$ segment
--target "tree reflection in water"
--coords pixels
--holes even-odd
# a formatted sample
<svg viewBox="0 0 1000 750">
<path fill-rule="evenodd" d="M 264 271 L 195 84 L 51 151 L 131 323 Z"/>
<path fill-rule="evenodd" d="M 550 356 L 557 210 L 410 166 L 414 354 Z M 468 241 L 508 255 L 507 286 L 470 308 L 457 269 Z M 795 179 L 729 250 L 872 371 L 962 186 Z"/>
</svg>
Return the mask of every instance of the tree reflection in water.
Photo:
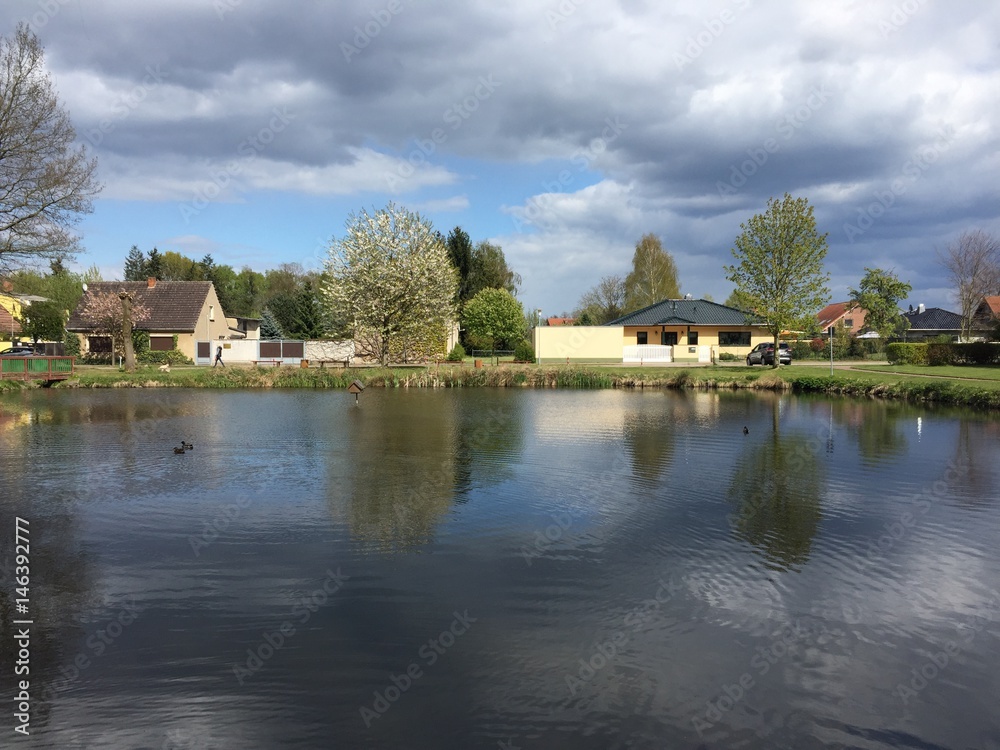
<svg viewBox="0 0 1000 750">
<path fill-rule="evenodd" d="M 729 499 L 735 506 L 735 512 L 730 518 L 735 536 L 751 544 L 764 557 L 766 567 L 782 571 L 802 566 L 806 562 L 822 516 L 822 493 L 826 484 L 824 467 L 818 459 L 813 445 L 801 435 L 780 436 L 779 401 L 775 400 L 773 407 L 773 426 L 770 435 L 748 445 L 737 464 L 729 489 Z"/>
</svg>

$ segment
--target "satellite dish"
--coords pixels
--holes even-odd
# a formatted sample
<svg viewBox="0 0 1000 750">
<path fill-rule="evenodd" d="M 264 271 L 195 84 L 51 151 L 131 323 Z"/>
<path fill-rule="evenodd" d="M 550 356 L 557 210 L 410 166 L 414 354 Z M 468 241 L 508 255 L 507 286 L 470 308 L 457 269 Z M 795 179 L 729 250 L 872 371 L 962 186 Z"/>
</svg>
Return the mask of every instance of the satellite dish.
<svg viewBox="0 0 1000 750">
<path fill-rule="evenodd" d="M 88 290 L 88 286 L 87 283 L 83 283 L 82 285 L 82 289 L 85 294 Z"/>
</svg>

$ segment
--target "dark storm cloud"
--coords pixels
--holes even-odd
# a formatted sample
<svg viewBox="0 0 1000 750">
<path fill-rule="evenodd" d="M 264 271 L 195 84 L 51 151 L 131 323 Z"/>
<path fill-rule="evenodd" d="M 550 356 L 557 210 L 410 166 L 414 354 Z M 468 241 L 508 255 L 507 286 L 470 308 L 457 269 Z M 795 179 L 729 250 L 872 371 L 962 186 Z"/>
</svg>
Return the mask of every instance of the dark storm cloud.
<svg viewBox="0 0 1000 750">
<path fill-rule="evenodd" d="M 983 1 L 950 8 L 924 0 L 808 4 L 760 0 L 677 1 L 665 8 L 647 2 L 576 0 L 501 5 L 453 0 L 424 5 L 408 0 L 337 3 L 194 0 L 144 3 L 16 0 L 1 31 L 8 34 L 16 18 L 30 19 L 46 47 L 50 68 L 81 134 L 91 134 L 111 195 L 170 200 L 189 196 L 209 171 L 246 155 L 240 149 L 257 136 L 252 169 L 241 170 L 241 188 L 348 194 L 388 189 L 418 201 L 464 206 L 457 198 L 420 194 L 423 187 L 455 184 L 464 179 L 443 165 L 452 156 L 483 165 L 475 179 L 488 179 L 489 164 L 557 165 L 518 206 L 472 206 L 472 210 L 507 212 L 511 231 L 496 233 L 525 280 L 523 291 L 568 309 L 605 272 L 626 272 L 633 245 L 643 232 L 656 232 L 677 256 L 684 291 L 724 298 L 730 289 L 721 272 L 740 224 L 786 190 L 809 198 L 830 241 L 834 296 L 840 299 L 873 260 L 908 271 L 917 290 L 940 288 L 934 249 L 968 226 L 998 230 L 995 178 L 1000 144 L 996 130 L 1000 83 L 996 34 L 1000 10 Z M 437 131 L 441 137 L 412 174 L 405 160 Z M 582 257 L 594 261 L 557 279 L 550 270 Z M 268 133 L 276 112 L 288 114 L 286 128 Z M 558 185 L 563 166 L 574 178 Z M 620 123 L 612 139 L 607 123 Z"/>
</svg>

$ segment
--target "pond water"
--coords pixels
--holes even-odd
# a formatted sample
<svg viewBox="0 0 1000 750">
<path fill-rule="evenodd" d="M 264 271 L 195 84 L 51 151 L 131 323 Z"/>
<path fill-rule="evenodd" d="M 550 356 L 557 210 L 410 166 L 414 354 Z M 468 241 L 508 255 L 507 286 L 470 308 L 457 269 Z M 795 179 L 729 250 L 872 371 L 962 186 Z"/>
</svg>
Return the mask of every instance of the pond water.
<svg viewBox="0 0 1000 750">
<path fill-rule="evenodd" d="M 356 400 L 345 392 L 168 390 L 34 391 L 0 398 L 0 616 L 0 681 L 5 699 L 2 746 L 41 748 L 722 748 L 1000 748 L 1000 470 L 1000 419 L 966 412 L 934 411 L 898 404 L 733 393 L 495 390 L 400 391 L 368 389 Z M 15 609 L 14 526 L 17 516 L 31 523 L 30 737 L 14 734 Z M 194 450 L 173 454 L 184 439 Z"/>
</svg>

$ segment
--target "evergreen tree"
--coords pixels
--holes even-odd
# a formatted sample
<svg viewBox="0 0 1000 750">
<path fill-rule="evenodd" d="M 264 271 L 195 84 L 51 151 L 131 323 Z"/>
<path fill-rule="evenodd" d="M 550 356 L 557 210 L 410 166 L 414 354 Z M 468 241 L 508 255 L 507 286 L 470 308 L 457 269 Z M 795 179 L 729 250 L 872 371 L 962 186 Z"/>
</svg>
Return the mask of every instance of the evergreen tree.
<svg viewBox="0 0 1000 750">
<path fill-rule="evenodd" d="M 457 225 L 449 234 L 445 242 L 449 257 L 459 276 L 459 284 L 458 297 L 460 305 L 472 297 L 469 293 L 470 285 L 470 275 L 472 268 L 473 246 L 469 235 Z"/>
<path fill-rule="evenodd" d="M 269 308 L 264 308 L 262 315 L 260 329 L 260 336 L 262 340 L 268 340 L 284 338 L 282 330 Z"/>
<path fill-rule="evenodd" d="M 147 277 L 152 277 L 158 280 L 162 279 L 162 256 L 156 247 L 149 251 L 146 263 L 146 273 Z"/>
<path fill-rule="evenodd" d="M 142 281 L 147 279 L 147 275 L 148 263 L 144 254 L 135 244 L 130 249 L 127 255 L 124 266 L 124 281 Z"/>
</svg>

